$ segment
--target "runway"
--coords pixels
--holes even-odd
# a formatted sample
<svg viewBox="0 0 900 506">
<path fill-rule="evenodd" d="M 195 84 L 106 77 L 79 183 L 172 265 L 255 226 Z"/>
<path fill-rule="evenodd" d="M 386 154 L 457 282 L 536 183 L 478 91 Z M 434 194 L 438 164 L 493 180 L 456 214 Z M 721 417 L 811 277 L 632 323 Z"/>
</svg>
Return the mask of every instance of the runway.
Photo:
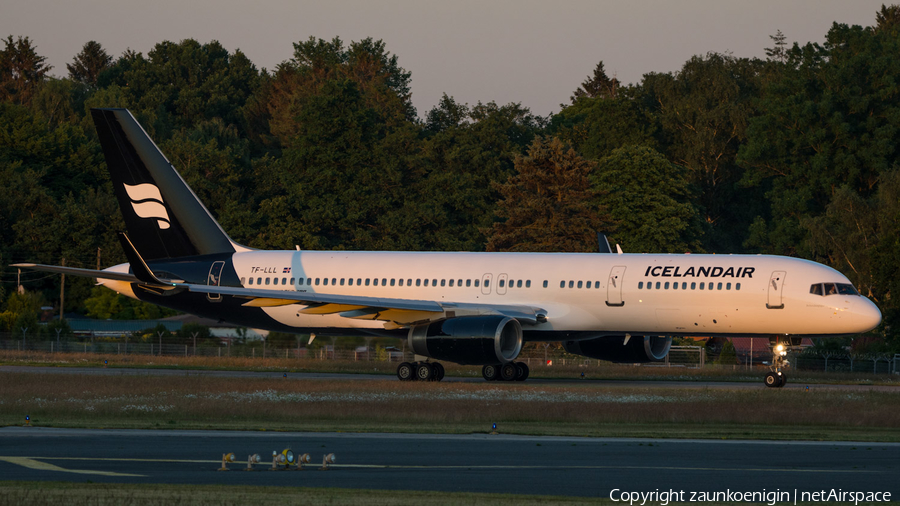
<svg viewBox="0 0 900 506">
<path fill-rule="evenodd" d="M 317 373 L 309 372 L 201 370 L 193 369 L 68 367 L 28 366 L 0 366 L 0 372 L 38 374 L 71 374 L 113 376 L 131 375 L 142 376 L 175 376 L 198 377 L 249 378 L 281 378 L 285 376 L 290 379 L 305 380 L 313 380 L 400 381 L 392 374 Z M 692 381 L 595 379 L 583 380 L 579 378 L 529 378 L 524 384 L 532 385 L 536 384 L 555 385 L 574 384 L 592 386 L 621 387 L 709 389 L 765 389 L 761 375 L 759 381 L 748 382 L 736 381 L 710 381 L 698 380 Z M 900 391 L 900 386 L 895 385 L 839 384 L 812 384 L 793 382 L 789 380 L 784 389 L 803 389 L 807 387 L 819 389 L 845 390 L 886 391 L 895 392 Z M 482 377 L 456 377 L 446 376 L 442 382 L 486 383 Z"/>
<path fill-rule="evenodd" d="M 645 492 L 670 489 L 688 494 L 697 492 L 830 491 L 890 492 L 893 498 L 899 497 L 900 443 L 790 442 L 716 440 L 674 440 L 516 436 L 512 435 L 453 435 L 241 432 L 212 431 L 106 430 L 0 427 L 0 476 L 5 480 L 42 481 L 50 480 L 142 483 L 292 486 L 540 494 L 608 498 L 613 490 Z M 313 462 L 303 471 L 270 472 L 272 452 L 289 447 L 296 453 L 310 453 Z M 222 453 L 233 452 L 237 459 L 228 472 L 219 472 Z M 263 460 L 253 472 L 243 472 L 248 454 L 259 453 Z M 324 453 L 335 453 L 337 464 L 329 471 L 318 471 Z"/>
</svg>

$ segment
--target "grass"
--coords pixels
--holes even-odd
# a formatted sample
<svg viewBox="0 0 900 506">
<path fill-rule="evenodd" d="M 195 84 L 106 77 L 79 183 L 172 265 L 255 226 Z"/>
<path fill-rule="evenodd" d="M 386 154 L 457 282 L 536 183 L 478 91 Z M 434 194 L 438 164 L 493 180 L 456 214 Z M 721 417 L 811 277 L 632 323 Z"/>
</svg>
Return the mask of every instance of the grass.
<svg viewBox="0 0 900 506">
<path fill-rule="evenodd" d="M 69 506 L 138 506 L 163 504 L 172 505 L 228 505 L 241 506 L 249 504 L 310 504 L 384 506 L 425 506 L 454 504 L 487 505 L 541 506 L 594 504 L 601 505 L 620 505 L 629 503 L 615 502 L 608 498 L 592 498 L 458 492 L 369 490 L 363 489 L 201 485 L 69 483 L 65 482 L 30 482 L 0 481 L 0 504 L 65 504 Z M 704 502 L 711 506 L 734 504 L 721 502 Z M 798 505 L 810 506 L 822 503 L 797 502 Z M 672 502 L 668 505 L 676 506 L 689 503 Z M 859 501 L 859 505 L 876 504 Z M 645 504 L 664 504 L 657 501 Z"/>
<path fill-rule="evenodd" d="M 108 376 L 0 372 L 0 425 L 20 425 L 28 414 L 35 426 L 133 428 L 448 433 L 488 432 L 495 421 L 502 433 L 622 437 L 739 438 L 885 441 L 900 441 L 900 391 L 787 390 L 734 388 L 690 389 L 663 386 L 645 387 L 608 386 L 592 382 L 571 384 L 485 383 L 442 383 L 264 378 L 175 377 L 134 375 Z"/>
<path fill-rule="evenodd" d="M 113 484 L 50 482 L 0 482 L 0 504 L 54 504 L 103 506 L 177 505 L 203 505 L 292 504 L 296 503 L 311 504 L 383 506 L 424 506 L 453 504 L 538 506 L 612 503 L 598 499 L 566 497 L 474 493 L 461 492 L 397 491 L 354 489 L 203 485 Z"/>
<path fill-rule="evenodd" d="M 158 356 L 81 353 L 53 353 L 33 351 L 0 350 L 0 365 L 17 365 L 69 367 L 149 368 L 208 370 L 236 370 L 270 372 L 308 372 L 395 375 L 397 362 L 330 360 L 283 358 L 218 357 L 208 356 Z M 765 371 L 762 367 L 752 368 L 708 365 L 702 369 L 648 365 L 639 366 L 604 363 L 597 365 L 597 360 L 590 360 L 591 365 L 585 366 L 582 361 L 569 359 L 569 365 L 560 365 L 558 359 L 552 367 L 542 366 L 542 360 L 532 360 L 531 377 L 550 379 L 580 378 L 583 372 L 585 379 L 610 380 L 699 381 L 721 381 L 760 382 Z M 818 384 L 855 384 L 900 385 L 900 376 L 857 372 L 831 372 L 799 370 L 789 372 L 791 382 Z M 443 362 L 448 376 L 481 378 L 481 368 L 476 366 L 463 366 Z"/>
</svg>

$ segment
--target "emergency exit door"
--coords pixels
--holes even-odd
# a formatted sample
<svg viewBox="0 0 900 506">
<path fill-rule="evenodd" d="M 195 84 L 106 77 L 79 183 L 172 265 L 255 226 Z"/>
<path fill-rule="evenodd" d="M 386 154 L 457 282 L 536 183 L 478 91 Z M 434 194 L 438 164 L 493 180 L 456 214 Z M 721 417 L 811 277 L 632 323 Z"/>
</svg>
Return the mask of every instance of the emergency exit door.
<svg viewBox="0 0 900 506">
<path fill-rule="evenodd" d="M 615 266 L 611 269 L 607 283 L 607 306 L 616 306 L 614 307 L 624 306 L 623 293 L 624 274 L 626 269 L 626 266 Z"/>
</svg>

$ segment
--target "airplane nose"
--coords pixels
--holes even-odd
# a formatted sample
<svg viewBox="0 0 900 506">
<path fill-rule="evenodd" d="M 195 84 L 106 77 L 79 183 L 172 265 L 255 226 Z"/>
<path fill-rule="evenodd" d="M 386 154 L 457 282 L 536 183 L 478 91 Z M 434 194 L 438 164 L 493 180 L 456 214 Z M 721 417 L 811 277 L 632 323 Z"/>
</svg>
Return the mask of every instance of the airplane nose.
<svg viewBox="0 0 900 506">
<path fill-rule="evenodd" d="M 857 328 L 857 332 L 867 332 L 877 327 L 881 323 L 882 315 L 877 306 L 870 300 L 864 297 L 860 297 L 859 303 L 854 305 L 852 312 L 852 320 L 853 326 Z"/>
</svg>

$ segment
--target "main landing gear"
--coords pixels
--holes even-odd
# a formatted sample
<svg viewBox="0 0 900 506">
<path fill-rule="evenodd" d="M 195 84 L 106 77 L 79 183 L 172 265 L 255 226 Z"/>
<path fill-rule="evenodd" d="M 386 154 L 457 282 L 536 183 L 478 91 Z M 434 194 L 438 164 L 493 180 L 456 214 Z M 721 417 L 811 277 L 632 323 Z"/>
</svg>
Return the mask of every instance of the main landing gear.
<svg viewBox="0 0 900 506">
<path fill-rule="evenodd" d="M 445 372 L 443 367 L 440 363 L 422 362 L 402 362 L 397 369 L 397 377 L 402 381 L 442 381 Z"/>
<path fill-rule="evenodd" d="M 483 365 L 482 374 L 485 380 L 490 381 L 525 381 L 529 375 L 529 369 L 527 364 L 523 362 L 511 362 L 506 364 L 496 365 Z"/>
<path fill-rule="evenodd" d="M 767 387 L 776 388 L 783 387 L 787 381 L 784 370 L 790 367 L 790 363 L 786 358 L 788 352 L 785 344 L 777 343 L 773 348 L 773 359 L 769 367 L 769 371 L 764 378 L 764 382 Z"/>
</svg>

